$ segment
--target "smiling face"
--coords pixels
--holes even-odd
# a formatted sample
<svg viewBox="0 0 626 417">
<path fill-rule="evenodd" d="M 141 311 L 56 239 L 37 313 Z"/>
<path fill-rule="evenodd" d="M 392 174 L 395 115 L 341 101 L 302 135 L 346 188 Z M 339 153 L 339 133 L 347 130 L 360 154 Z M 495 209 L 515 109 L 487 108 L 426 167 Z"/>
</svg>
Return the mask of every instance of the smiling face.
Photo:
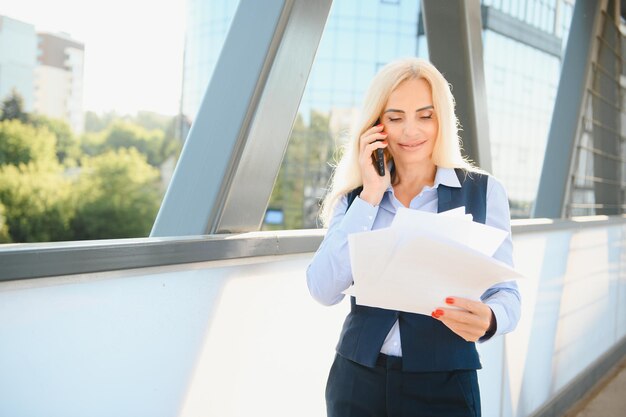
<svg viewBox="0 0 626 417">
<path fill-rule="evenodd" d="M 430 85 L 422 78 L 403 81 L 391 94 L 384 108 L 381 121 L 384 125 L 384 130 L 387 134 L 388 150 L 391 154 L 397 167 L 401 167 L 418 164 L 430 163 L 438 132 L 438 123 L 433 103 Z"/>
</svg>

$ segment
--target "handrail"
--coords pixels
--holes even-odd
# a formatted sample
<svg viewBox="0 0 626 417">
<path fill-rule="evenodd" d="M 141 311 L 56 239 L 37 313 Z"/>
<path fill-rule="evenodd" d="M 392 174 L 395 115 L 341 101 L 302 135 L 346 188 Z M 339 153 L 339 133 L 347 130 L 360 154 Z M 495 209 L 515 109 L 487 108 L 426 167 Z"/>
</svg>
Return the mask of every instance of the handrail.
<svg viewBox="0 0 626 417">
<path fill-rule="evenodd" d="M 264 256 L 273 256 L 314 252 L 322 241 L 325 233 L 325 229 L 307 229 L 307 230 L 273 231 L 181 237 L 121 239 L 0 245 L 0 282 L 57 276 L 170 265 L 221 260 L 228 260 Z M 522 234 L 609 226 L 626 223 L 626 215 L 614 216 L 590 216 L 567 219 L 528 219 L 512 221 L 512 230 L 513 236 Z"/>
</svg>

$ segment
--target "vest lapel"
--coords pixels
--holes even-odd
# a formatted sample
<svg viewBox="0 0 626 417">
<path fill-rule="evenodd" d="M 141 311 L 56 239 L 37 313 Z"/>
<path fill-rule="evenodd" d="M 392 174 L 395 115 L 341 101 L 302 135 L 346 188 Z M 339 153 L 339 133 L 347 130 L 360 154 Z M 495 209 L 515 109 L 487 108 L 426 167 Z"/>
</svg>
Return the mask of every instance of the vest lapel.
<svg viewBox="0 0 626 417">
<path fill-rule="evenodd" d="M 437 187 L 438 201 L 438 213 L 443 212 L 449 210 L 453 208 L 453 200 L 452 195 L 453 191 L 457 191 L 453 187 L 449 187 L 441 184 Z"/>
</svg>

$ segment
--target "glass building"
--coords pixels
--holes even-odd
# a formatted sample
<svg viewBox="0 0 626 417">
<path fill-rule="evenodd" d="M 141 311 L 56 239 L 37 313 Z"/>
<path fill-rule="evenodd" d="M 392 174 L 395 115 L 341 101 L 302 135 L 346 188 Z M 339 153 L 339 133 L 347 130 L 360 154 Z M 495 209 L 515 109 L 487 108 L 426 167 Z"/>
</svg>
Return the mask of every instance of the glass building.
<svg viewBox="0 0 626 417">
<path fill-rule="evenodd" d="M 34 87 L 33 76 L 37 62 L 37 36 L 33 25 L 0 15 L 0 101 L 9 97 L 14 90 L 24 99 L 24 109 L 32 112 L 34 101 Z"/>
<path fill-rule="evenodd" d="M 333 150 L 344 140 L 371 79 L 381 66 L 397 57 L 416 56 L 429 58 L 421 15 L 421 2 L 414 0 L 335 0 L 333 4 L 299 110 L 300 116 L 296 122 L 270 205 L 270 213 L 284 212 L 285 223 L 278 226 L 290 228 L 316 228 L 317 203 L 323 195 L 332 169 L 330 165 L 335 157 Z M 560 71 L 562 56 L 571 18 L 574 0 L 483 0 L 482 7 L 484 63 L 493 172 L 507 187 L 514 217 L 528 217 L 537 190 Z M 183 117 L 192 122 L 218 56 L 220 48 L 237 5 L 236 1 L 214 1 L 209 3 L 189 0 L 182 107 Z"/>
<path fill-rule="evenodd" d="M 553 0 L 504 1 L 488 0 L 483 2 L 483 35 L 485 76 L 490 129 L 490 136 L 493 173 L 505 183 L 511 203 L 512 215 L 516 217 L 528 217 L 532 203 L 536 196 L 560 73 L 562 57 L 573 9 L 573 1 Z"/>
<path fill-rule="evenodd" d="M 197 112 L 205 90 L 217 61 L 229 27 L 238 5 L 238 0 L 213 0 L 209 1 L 195 0 L 188 0 L 186 12 L 186 26 L 182 93 L 180 113 L 182 117 L 181 138 L 185 138 L 190 124 Z"/>
</svg>

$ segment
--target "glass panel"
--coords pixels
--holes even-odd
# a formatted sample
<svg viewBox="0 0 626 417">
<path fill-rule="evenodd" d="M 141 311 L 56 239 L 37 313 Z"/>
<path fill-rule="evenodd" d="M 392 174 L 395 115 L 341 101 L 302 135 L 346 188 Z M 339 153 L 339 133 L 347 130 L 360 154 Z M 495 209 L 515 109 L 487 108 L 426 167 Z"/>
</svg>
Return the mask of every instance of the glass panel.
<svg viewBox="0 0 626 417">
<path fill-rule="evenodd" d="M 416 37 L 417 20 L 420 16 L 419 2 L 401 2 L 398 7 L 372 0 L 360 2 L 338 0 L 334 2 L 301 105 L 297 122 L 270 203 L 272 210 L 281 209 L 285 213 L 283 224 L 264 224 L 265 229 L 318 227 L 317 206 L 326 189 L 334 156 L 333 150 L 345 140 L 365 89 L 375 72 L 387 62 L 400 56 L 415 55 L 428 58 L 426 36 Z M 484 34 L 485 67 L 494 174 L 504 181 L 513 205 L 514 217 L 526 217 L 535 198 L 560 70 L 560 62 L 557 58 L 488 30 Z M 539 10 L 554 7 L 535 1 L 529 12 L 516 1 L 488 2 L 508 13 L 517 13 L 519 18 L 534 16 L 530 24 L 537 27 L 542 26 Z M 362 17 L 362 10 L 377 10 L 376 14 Z"/>
<path fill-rule="evenodd" d="M 623 154 L 622 124 L 624 119 L 624 112 L 620 104 L 623 99 L 623 83 L 620 79 L 620 57 L 615 55 L 615 51 L 623 41 L 623 36 L 615 27 L 611 20 L 616 8 L 608 8 L 608 18 L 603 20 L 601 37 L 603 41 L 598 44 L 597 53 L 593 58 L 595 64 L 592 68 L 592 85 L 590 90 L 585 92 L 586 102 L 582 127 L 579 139 L 579 155 L 574 168 L 576 176 L 572 185 L 568 209 L 570 215 L 590 215 L 594 214 L 613 215 L 624 213 L 623 192 L 624 162 L 617 156 Z"/>
<path fill-rule="evenodd" d="M 269 204 L 272 210 L 284 213 L 282 224 L 264 222 L 263 229 L 290 229 L 318 227 L 318 215 L 319 201 L 324 195 L 332 169 L 330 165 L 337 146 L 345 140 L 365 91 L 379 66 L 397 57 L 415 55 L 417 48 L 417 22 L 420 2 L 382 2 L 378 0 L 338 0 L 333 3 L 324 34 L 320 43 L 286 153 Z"/>
<path fill-rule="evenodd" d="M 531 205 L 535 198 L 543 163 L 544 153 L 558 81 L 560 68 L 559 59 L 487 29 L 484 35 L 484 59 L 487 99 L 488 103 L 493 174 L 503 181 L 507 189 L 514 217 L 528 217 Z"/>
<path fill-rule="evenodd" d="M 23 99 L 22 111 L 2 114 L 1 118 L 19 119 L 0 123 L 0 243 L 115 238 L 148 236 L 190 123 L 196 112 L 238 2 L 230 0 L 153 3 L 145 0 L 89 2 L 21 0 L 2 4 L 0 20 L 0 101 Z M 9 152 L 1 145 L 11 142 L 20 143 L 20 152 Z M 19 97 L 11 96 L 14 89 Z"/>
<path fill-rule="evenodd" d="M 187 125 L 182 127 L 186 130 L 180 135 L 184 138 L 197 112 L 204 93 L 211 77 L 233 17 L 239 2 L 231 0 L 217 0 L 213 1 L 193 0 L 187 0 L 187 34 L 185 42 L 184 68 L 194 72 L 193 80 L 184 79 L 182 97 L 181 113 Z"/>
</svg>

